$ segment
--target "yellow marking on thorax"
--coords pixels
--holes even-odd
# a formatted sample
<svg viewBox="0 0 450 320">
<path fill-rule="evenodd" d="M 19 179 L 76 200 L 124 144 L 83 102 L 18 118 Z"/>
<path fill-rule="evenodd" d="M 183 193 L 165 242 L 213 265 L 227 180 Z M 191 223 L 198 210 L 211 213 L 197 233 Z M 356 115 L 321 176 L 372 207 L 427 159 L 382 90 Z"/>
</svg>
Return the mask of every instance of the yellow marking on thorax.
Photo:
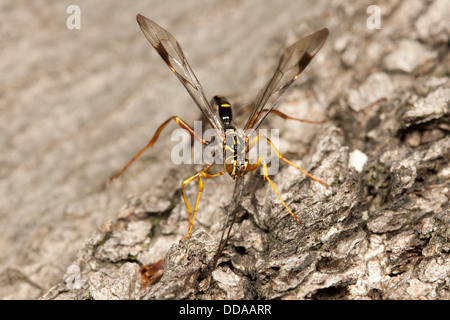
<svg viewBox="0 0 450 320">
<path fill-rule="evenodd" d="M 227 145 L 225 145 L 225 149 L 229 149 L 229 150 L 233 151 L 235 150 L 231 147 L 233 146 Z"/>
</svg>

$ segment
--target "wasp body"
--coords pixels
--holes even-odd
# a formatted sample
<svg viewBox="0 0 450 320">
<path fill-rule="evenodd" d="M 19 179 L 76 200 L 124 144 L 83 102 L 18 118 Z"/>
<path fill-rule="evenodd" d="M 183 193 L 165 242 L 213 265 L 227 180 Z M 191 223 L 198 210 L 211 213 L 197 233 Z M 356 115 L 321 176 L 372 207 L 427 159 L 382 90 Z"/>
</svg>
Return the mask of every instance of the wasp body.
<svg viewBox="0 0 450 320">
<path fill-rule="evenodd" d="M 166 30 L 154 22 L 138 14 L 137 20 L 140 27 L 147 39 L 163 59 L 177 78 L 179 79 L 216 133 L 223 150 L 223 156 L 224 170 L 214 174 L 208 172 L 214 163 L 207 165 L 201 170 L 182 182 L 181 187 L 182 195 L 188 211 L 188 235 L 184 238 L 190 237 L 198 207 L 200 196 L 203 190 L 203 179 L 208 179 L 228 173 L 236 181 L 236 185 L 232 200 L 233 201 L 240 182 L 240 196 L 242 193 L 243 177 L 248 173 L 253 171 L 262 166 L 263 176 L 267 179 L 283 205 L 298 223 L 298 218 L 284 202 L 268 175 L 266 159 L 262 156 L 257 159 L 256 163 L 250 163 L 247 155 L 250 149 L 261 139 L 266 139 L 275 152 L 278 158 L 293 166 L 314 180 L 327 187 L 326 182 L 316 178 L 294 164 L 282 156 L 269 139 L 261 135 L 255 134 L 257 129 L 267 116 L 271 113 L 284 118 L 308 123 L 319 124 L 325 121 L 311 121 L 290 117 L 279 111 L 275 110 L 281 96 L 293 83 L 320 49 L 327 38 L 328 32 L 326 28 L 318 31 L 296 42 L 283 51 L 277 69 L 265 89 L 258 98 L 252 113 L 242 131 L 238 131 L 232 124 L 232 114 L 231 105 L 225 97 L 217 95 L 209 103 L 177 40 Z M 163 123 L 156 131 L 153 137 L 143 149 L 138 152 L 111 180 L 120 176 L 147 148 L 152 147 L 167 124 L 173 120 L 182 128 L 189 132 L 193 138 L 197 139 L 205 145 L 210 144 L 196 134 L 192 128 L 178 116 L 173 116 Z M 193 210 L 185 196 L 184 187 L 196 180 L 198 181 L 198 192 L 195 206 Z"/>
</svg>

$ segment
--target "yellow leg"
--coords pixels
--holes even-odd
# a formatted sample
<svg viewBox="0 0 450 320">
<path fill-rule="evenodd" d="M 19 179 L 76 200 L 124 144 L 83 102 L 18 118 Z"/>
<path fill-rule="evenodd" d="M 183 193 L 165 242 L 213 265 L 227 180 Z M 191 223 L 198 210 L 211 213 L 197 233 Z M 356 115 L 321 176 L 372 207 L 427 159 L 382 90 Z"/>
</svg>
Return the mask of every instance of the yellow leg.
<svg viewBox="0 0 450 320">
<path fill-rule="evenodd" d="M 269 177 L 267 169 L 267 164 L 264 158 L 263 157 L 259 157 L 257 163 L 258 161 L 258 167 L 260 164 L 262 159 L 263 169 L 263 174 L 265 179 L 267 179 L 273 189 L 285 208 L 289 211 L 289 212 L 294 218 L 299 225 L 300 221 L 298 217 L 293 213 L 285 203 L 281 197 L 275 186 Z"/>
<path fill-rule="evenodd" d="M 260 156 L 258 159 L 256 164 L 249 165 L 245 173 L 251 172 L 257 169 L 262 163 L 263 167 L 263 174 L 265 179 L 267 179 L 273 189 L 285 208 L 287 209 L 289 213 L 293 216 L 297 223 L 301 223 L 299 219 L 289 208 L 285 203 L 281 197 L 275 186 L 269 177 L 267 168 L 267 164 L 264 157 Z M 262 135 L 257 135 L 248 145 L 247 152 L 256 144 L 261 137 L 263 137 L 268 141 L 272 148 L 280 159 L 291 165 L 312 179 L 320 183 L 326 187 L 328 187 L 327 183 L 313 176 L 304 170 L 300 168 L 282 156 L 281 154 L 273 144 L 268 138 Z"/>
<path fill-rule="evenodd" d="M 265 157 L 260 156 L 257 160 L 257 163 L 251 165 L 247 167 L 247 169 L 246 173 L 251 172 L 257 169 L 261 164 L 262 162 L 263 166 L 263 173 L 264 177 L 269 183 L 282 203 L 283 205 L 294 218 L 299 225 L 300 221 L 298 217 L 293 213 L 285 203 L 281 197 L 281 196 L 272 181 L 269 177 L 267 169 L 267 164 L 264 158 Z"/>
<path fill-rule="evenodd" d="M 268 138 L 262 135 L 257 135 L 250 143 L 247 151 L 253 147 L 261 137 L 265 138 L 271 146 L 272 148 L 280 159 L 287 163 L 291 165 L 306 175 L 317 182 L 328 188 L 329 186 L 327 183 L 315 177 L 304 170 L 297 166 L 287 159 L 282 156 L 282 155 Z M 247 171 L 252 171 L 256 169 L 255 167 L 253 170 L 249 170 Z"/>
<path fill-rule="evenodd" d="M 226 173 L 226 171 L 222 171 L 215 174 L 210 174 L 206 172 L 209 169 L 214 165 L 210 164 L 197 173 L 182 182 L 181 189 L 182 195 L 188 211 L 188 232 L 187 236 L 181 239 L 180 241 L 190 237 L 194 223 L 196 214 L 197 213 L 200 196 L 203 190 L 203 186 L 202 177 L 207 179 L 222 175 Z M 193 213 L 191 206 L 190 206 L 184 191 L 184 187 L 198 178 L 199 186 L 195 207 Z"/>
</svg>

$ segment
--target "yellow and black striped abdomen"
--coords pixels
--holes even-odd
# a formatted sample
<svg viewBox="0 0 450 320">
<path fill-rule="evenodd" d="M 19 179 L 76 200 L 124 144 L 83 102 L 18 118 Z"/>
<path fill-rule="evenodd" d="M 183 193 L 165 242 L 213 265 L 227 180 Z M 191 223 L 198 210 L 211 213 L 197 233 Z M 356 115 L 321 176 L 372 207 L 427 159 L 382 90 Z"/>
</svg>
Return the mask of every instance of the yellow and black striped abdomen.
<svg viewBox="0 0 450 320">
<path fill-rule="evenodd" d="M 234 128 L 226 129 L 225 136 L 225 140 L 223 146 L 223 151 L 224 163 L 226 171 L 233 177 L 243 175 L 246 169 L 248 164 L 248 160 L 246 157 L 246 151 L 245 143 L 244 139 L 238 134 Z"/>
<path fill-rule="evenodd" d="M 217 106 L 219 116 L 225 130 L 223 140 L 223 159 L 226 172 L 230 174 L 231 177 L 241 176 L 245 174 L 248 166 L 248 160 L 246 157 L 246 147 L 245 142 L 242 136 L 238 134 L 235 128 L 231 123 L 232 119 L 232 109 L 230 103 L 224 96 L 216 95 L 212 100 L 211 104 Z"/>
</svg>

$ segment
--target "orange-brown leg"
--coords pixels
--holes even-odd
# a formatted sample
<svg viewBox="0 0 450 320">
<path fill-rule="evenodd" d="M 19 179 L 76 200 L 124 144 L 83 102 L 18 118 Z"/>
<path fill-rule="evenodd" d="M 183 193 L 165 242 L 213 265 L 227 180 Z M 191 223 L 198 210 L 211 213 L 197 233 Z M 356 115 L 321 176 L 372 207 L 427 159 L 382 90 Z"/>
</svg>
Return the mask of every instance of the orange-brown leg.
<svg viewBox="0 0 450 320">
<path fill-rule="evenodd" d="M 214 165 L 210 164 L 203 168 L 203 169 L 187 179 L 182 182 L 181 189 L 182 195 L 188 211 L 188 232 L 187 236 L 181 239 L 180 241 L 190 237 L 194 223 L 196 214 L 197 213 L 200 196 L 203 190 L 203 186 L 202 177 L 207 179 L 222 175 L 226 173 L 226 170 L 222 171 L 215 174 L 210 174 L 206 172 L 209 169 Z M 187 199 L 184 191 L 184 187 L 198 178 L 199 186 L 194 212 L 192 214 L 192 209 Z"/>
<path fill-rule="evenodd" d="M 161 125 L 156 131 L 154 135 L 147 145 L 136 154 L 120 171 L 109 179 L 109 183 L 116 179 L 138 158 L 150 147 L 152 147 L 159 137 L 161 132 L 167 125 L 172 119 L 182 128 L 189 132 L 191 136 L 197 139 L 203 144 L 208 144 L 199 136 L 194 131 L 187 123 L 177 116 L 172 116 Z"/>
<path fill-rule="evenodd" d="M 318 121 L 314 121 L 297 118 L 291 117 L 277 110 L 273 109 L 269 112 L 271 113 L 281 117 L 281 118 L 286 119 L 293 120 L 306 123 L 313 124 L 322 124 L 328 121 L 326 120 Z M 269 109 L 265 109 L 262 111 L 266 111 Z"/>
</svg>

